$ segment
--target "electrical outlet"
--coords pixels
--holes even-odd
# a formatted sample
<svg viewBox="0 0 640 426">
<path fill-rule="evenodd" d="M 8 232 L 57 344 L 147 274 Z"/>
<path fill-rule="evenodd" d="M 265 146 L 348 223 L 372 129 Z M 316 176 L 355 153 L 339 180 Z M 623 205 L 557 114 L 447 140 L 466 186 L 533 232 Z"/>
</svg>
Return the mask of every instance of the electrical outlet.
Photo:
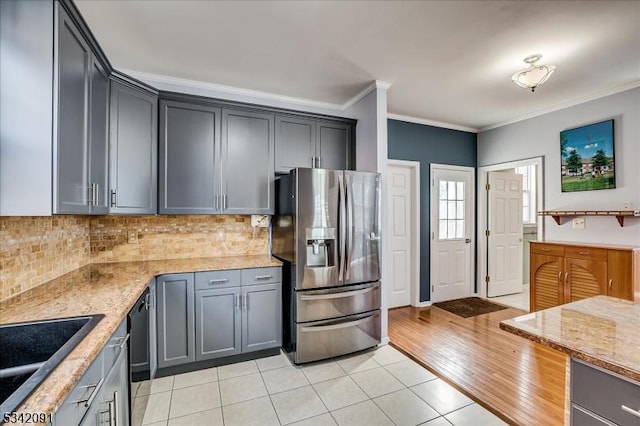
<svg viewBox="0 0 640 426">
<path fill-rule="evenodd" d="M 265 228 L 269 226 L 270 222 L 270 216 L 268 215 L 252 215 L 251 218 L 251 223 L 252 227 L 260 227 Z"/>
<path fill-rule="evenodd" d="M 572 225 L 573 229 L 584 229 L 585 227 L 585 219 L 584 217 L 580 217 L 578 218 L 574 218 L 572 221 Z"/>
<path fill-rule="evenodd" d="M 138 242 L 138 233 L 139 232 L 130 230 L 131 231 L 127 231 L 127 235 L 128 243 L 131 244 L 137 244 Z"/>
</svg>

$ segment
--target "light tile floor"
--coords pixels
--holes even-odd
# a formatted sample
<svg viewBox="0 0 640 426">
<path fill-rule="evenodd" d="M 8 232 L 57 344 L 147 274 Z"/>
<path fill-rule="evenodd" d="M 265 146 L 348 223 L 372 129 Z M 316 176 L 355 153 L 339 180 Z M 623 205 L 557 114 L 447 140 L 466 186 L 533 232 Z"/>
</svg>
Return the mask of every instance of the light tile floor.
<svg viewBox="0 0 640 426">
<path fill-rule="evenodd" d="M 179 425 L 200 426 L 267 426 L 271 425 L 320 426 L 422 425 L 437 426 L 496 426 L 506 424 L 498 418 L 437 377 L 390 346 L 382 346 L 374 350 L 323 362 L 299 366 L 292 365 L 284 353 L 271 357 L 157 379 L 133 386 L 137 402 L 148 401 L 146 412 L 142 413 L 137 409 L 133 410 L 133 426 L 175 426 Z"/>
<path fill-rule="evenodd" d="M 500 303 L 523 310 L 528 312 L 530 305 L 530 298 L 529 285 L 523 285 L 523 291 L 519 293 L 508 295 L 489 298 L 488 300 Z"/>
</svg>

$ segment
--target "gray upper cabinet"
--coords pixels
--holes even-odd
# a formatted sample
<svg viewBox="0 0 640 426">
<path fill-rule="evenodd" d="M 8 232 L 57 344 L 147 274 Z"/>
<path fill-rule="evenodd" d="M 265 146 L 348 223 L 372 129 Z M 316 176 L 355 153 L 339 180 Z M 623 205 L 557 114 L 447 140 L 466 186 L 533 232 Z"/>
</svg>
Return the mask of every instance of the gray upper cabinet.
<svg viewBox="0 0 640 426">
<path fill-rule="evenodd" d="M 108 152 L 109 148 L 108 133 L 109 107 L 109 79 L 107 73 L 96 59 L 92 58 L 90 70 L 90 115 L 89 124 L 90 128 L 89 147 L 89 173 L 90 193 L 93 198 L 90 203 L 92 213 L 99 214 L 105 214 L 109 212 L 108 195 L 108 163 L 109 159 Z"/>
<path fill-rule="evenodd" d="M 212 105 L 163 99 L 160 103 L 159 202 L 159 214 L 272 214 L 274 193 L 274 118 L 272 114 L 219 108 Z"/>
<path fill-rule="evenodd" d="M 290 170 L 297 167 L 315 167 L 315 145 L 316 129 L 314 120 L 287 116 L 276 116 L 276 162 L 275 169 L 276 173 L 289 173 Z"/>
<path fill-rule="evenodd" d="M 88 182 L 88 157 L 87 118 L 89 94 L 89 66 L 91 59 L 89 47 L 62 7 L 58 5 L 59 18 L 58 23 L 57 78 L 57 145 L 54 187 L 54 213 L 89 213 Z"/>
<path fill-rule="evenodd" d="M 352 169 L 352 128 L 351 124 L 327 120 L 305 118 L 290 116 L 277 116 L 276 121 L 276 154 L 275 169 L 276 173 L 288 173 L 292 169 L 298 167 L 305 167 L 335 169 Z"/>
<path fill-rule="evenodd" d="M 204 214 L 219 213 L 221 205 L 220 192 L 219 146 L 221 115 L 221 109 L 207 106 L 174 101 L 160 100 L 160 106 L 159 201 L 159 213 L 170 214 Z"/>
<path fill-rule="evenodd" d="M 273 114 L 268 114 L 224 109 L 222 113 L 221 162 L 221 176 L 222 212 L 226 214 L 273 214 L 274 210 L 274 118 Z"/>
<path fill-rule="evenodd" d="M 350 156 L 351 152 L 350 148 L 351 138 L 351 126 L 346 124 L 333 122 L 316 121 L 316 150 L 317 162 L 316 167 L 320 168 L 340 170 L 350 169 Z"/>
<path fill-rule="evenodd" d="M 136 214 L 157 214 L 157 161 L 158 151 L 157 128 L 157 94 L 131 86 L 116 79 L 111 79 L 109 168 L 110 172 L 109 213 Z"/>
<path fill-rule="evenodd" d="M 54 107 L 54 127 L 57 131 L 54 146 L 54 213 L 70 214 L 104 213 L 108 211 L 106 192 L 107 185 L 108 161 L 107 127 L 108 119 L 109 85 L 107 73 L 96 59 L 85 39 L 59 3 L 57 3 L 58 17 L 57 68 L 56 78 L 57 84 L 57 102 Z"/>
<path fill-rule="evenodd" d="M 156 310 L 157 330 L 158 368 L 161 368 L 183 364 L 195 361 L 194 304 L 194 276 L 191 272 L 184 274 L 172 274 L 160 276 L 156 280 L 156 294 L 157 306 Z"/>
</svg>

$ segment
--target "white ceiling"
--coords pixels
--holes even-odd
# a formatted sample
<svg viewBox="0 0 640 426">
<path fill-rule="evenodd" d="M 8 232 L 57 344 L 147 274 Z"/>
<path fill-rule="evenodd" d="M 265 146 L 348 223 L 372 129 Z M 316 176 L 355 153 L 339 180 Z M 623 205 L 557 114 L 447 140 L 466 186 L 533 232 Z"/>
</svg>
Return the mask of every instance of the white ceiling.
<svg viewBox="0 0 640 426">
<path fill-rule="evenodd" d="M 491 127 L 595 97 L 640 85 L 640 1 L 223 1 L 130 1 L 76 0 L 77 5 L 113 65 L 118 68 L 255 90 L 280 95 L 342 105 L 376 80 L 388 82 L 388 112 L 476 129 Z M 542 62 L 557 65 L 557 72 L 534 93 L 518 87 L 510 79 L 514 72 L 527 66 L 522 60 L 533 52 L 543 54 Z"/>
</svg>

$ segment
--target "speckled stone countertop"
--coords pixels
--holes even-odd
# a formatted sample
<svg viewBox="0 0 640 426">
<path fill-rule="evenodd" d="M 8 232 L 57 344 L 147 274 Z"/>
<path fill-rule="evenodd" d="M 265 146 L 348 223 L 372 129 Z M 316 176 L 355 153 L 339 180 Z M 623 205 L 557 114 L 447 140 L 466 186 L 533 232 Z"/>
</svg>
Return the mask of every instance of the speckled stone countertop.
<svg viewBox="0 0 640 426">
<path fill-rule="evenodd" d="M 95 327 L 51 373 L 16 411 L 27 413 L 54 413 L 95 358 L 154 277 L 160 274 L 281 266 L 281 262 L 268 256 L 247 256 L 204 258 L 92 264 L 85 266 L 0 303 L 0 324 L 96 314 L 104 314 L 104 318 Z"/>
<path fill-rule="evenodd" d="M 532 313 L 501 322 L 500 328 L 564 352 L 573 357 L 601 367 L 638 381 L 640 381 L 640 305 L 629 301 L 605 296 L 598 296 Z"/>
</svg>

